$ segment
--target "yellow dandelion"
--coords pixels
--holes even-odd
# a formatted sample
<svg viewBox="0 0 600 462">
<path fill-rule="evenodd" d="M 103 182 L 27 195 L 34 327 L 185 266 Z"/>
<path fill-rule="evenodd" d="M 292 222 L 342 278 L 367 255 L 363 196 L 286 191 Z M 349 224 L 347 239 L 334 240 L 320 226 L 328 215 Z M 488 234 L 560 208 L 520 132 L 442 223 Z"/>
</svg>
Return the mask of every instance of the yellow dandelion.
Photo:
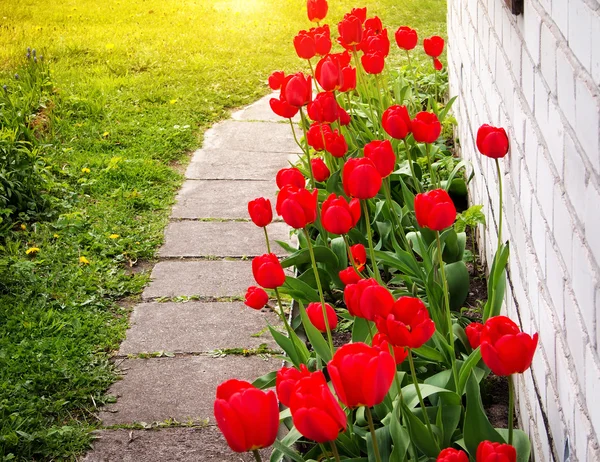
<svg viewBox="0 0 600 462">
<path fill-rule="evenodd" d="M 172 105 L 175 104 L 177 101 L 177 99 L 172 99 L 168 102 Z"/>
<path fill-rule="evenodd" d="M 29 255 L 38 253 L 40 250 L 40 248 L 35 247 L 31 247 L 26 250 L 26 254 Z"/>
<path fill-rule="evenodd" d="M 114 49 L 115 47 L 115 45 L 113 43 L 109 43 L 105 45 L 106 49 L 109 50 Z"/>
<path fill-rule="evenodd" d="M 92 171 L 89 168 L 85 167 L 81 169 L 81 172 L 84 173 L 89 173 Z"/>
<path fill-rule="evenodd" d="M 79 262 L 86 265 L 89 264 L 90 264 L 90 262 L 86 257 L 82 256 L 79 257 Z"/>
<path fill-rule="evenodd" d="M 103 133 L 102 136 L 104 138 L 106 138 L 111 134 L 107 131 Z"/>
<path fill-rule="evenodd" d="M 20 226 L 21 230 L 26 230 L 27 228 L 26 224 L 21 224 Z"/>
<path fill-rule="evenodd" d="M 113 239 L 117 239 L 121 236 L 118 234 L 112 234 L 108 236 L 110 237 L 108 238 Z"/>
<path fill-rule="evenodd" d="M 57 233 L 53 234 L 53 236 L 56 240 L 57 239 L 60 237 L 59 234 L 55 234 Z"/>
</svg>

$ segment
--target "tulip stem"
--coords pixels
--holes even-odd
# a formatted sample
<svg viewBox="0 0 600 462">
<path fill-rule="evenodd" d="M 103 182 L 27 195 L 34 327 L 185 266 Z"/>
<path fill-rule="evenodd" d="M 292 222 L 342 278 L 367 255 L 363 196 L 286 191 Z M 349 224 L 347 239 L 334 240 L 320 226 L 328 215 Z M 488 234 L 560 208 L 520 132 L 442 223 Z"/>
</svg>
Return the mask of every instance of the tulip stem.
<svg viewBox="0 0 600 462">
<path fill-rule="evenodd" d="M 405 50 L 408 59 L 409 67 L 411 71 L 413 78 L 413 90 L 414 94 L 413 96 L 414 98 L 418 98 L 418 88 L 416 72 L 412 64 L 410 54 L 408 50 Z"/>
<path fill-rule="evenodd" d="M 367 418 L 370 432 L 372 437 L 372 441 L 376 462 L 381 462 L 381 457 L 379 451 L 375 430 L 372 415 L 369 407 L 365 405 L 365 411 Z"/>
<path fill-rule="evenodd" d="M 308 144 L 307 132 L 306 125 L 307 121 L 302 108 L 300 108 L 301 122 L 302 127 L 304 135 L 304 147 L 307 158 L 307 165 L 310 177 L 311 187 L 313 190 L 315 187 L 315 183 L 310 156 L 310 148 Z"/>
<path fill-rule="evenodd" d="M 267 253 L 271 253 L 270 243 L 266 226 L 263 227 L 265 236 L 267 249 Z"/>
<path fill-rule="evenodd" d="M 498 236 L 497 251 L 499 251 L 502 241 L 502 234 L 503 212 L 503 191 L 502 178 L 499 164 L 499 160 L 496 158 L 495 160 L 497 171 L 499 190 L 499 217 Z"/>
<path fill-rule="evenodd" d="M 436 231 L 437 251 L 440 270 L 440 276 L 442 283 L 444 295 L 446 320 L 448 329 L 448 340 L 451 350 L 451 364 L 453 376 L 457 393 L 459 393 L 458 386 L 458 375 L 455 360 L 455 354 L 454 337 L 452 320 L 450 308 L 449 295 L 449 291 L 445 272 L 445 268 L 443 260 L 440 235 L 439 231 Z"/>
<path fill-rule="evenodd" d="M 378 98 L 380 106 L 380 113 L 383 113 L 385 109 L 384 103 L 382 98 L 382 94 L 381 85 L 379 80 L 379 76 L 377 73 L 375 76 Z"/>
<path fill-rule="evenodd" d="M 376 129 L 376 133 L 379 137 L 379 124 L 377 124 L 378 120 L 375 116 L 371 103 L 371 99 L 369 94 L 366 82 L 364 76 L 363 72 L 364 72 L 359 60 L 358 61 L 358 56 L 355 45 L 352 52 L 355 63 L 356 71 L 361 84 L 362 85 L 366 95 L 372 121 L 373 128 Z"/>
<path fill-rule="evenodd" d="M 256 449 L 255 448 L 252 452 L 255 458 L 256 462 L 262 462 L 262 460 L 259 451 Z"/>
<path fill-rule="evenodd" d="M 422 396 L 418 382 L 411 349 L 410 348 L 408 356 L 410 369 L 412 375 L 413 383 L 415 387 L 426 425 L 428 429 L 433 441 L 436 441 L 435 437 L 433 433 L 427 412 Z"/>
<path fill-rule="evenodd" d="M 320 88 L 317 80 L 316 77 L 312 63 L 310 59 L 307 60 L 311 71 L 311 74 L 315 83 L 315 84 L 317 91 L 318 92 Z"/>
<path fill-rule="evenodd" d="M 365 200 L 361 200 L 361 202 L 365 219 L 367 231 L 367 237 L 369 246 L 371 261 L 372 269 L 376 279 L 380 283 L 382 283 L 381 277 L 379 271 L 375 257 L 370 220 L 368 210 L 368 206 Z"/>
<path fill-rule="evenodd" d="M 353 257 L 351 248 L 348 240 L 348 236 L 344 234 L 342 236 L 346 245 L 347 252 L 348 256 L 348 258 L 355 272 L 361 279 L 363 278 L 359 270 Z"/>
<path fill-rule="evenodd" d="M 316 282 L 321 304 L 325 327 L 326 327 L 327 337 L 330 350 L 333 356 L 334 350 L 331 332 L 325 304 L 324 297 L 315 257 L 310 236 L 306 228 L 303 228 L 304 232 L 307 242 L 313 270 Z"/>
<path fill-rule="evenodd" d="M 426 156 L 428 164 L 430 176 L 430 182 L 433 187 L 439 187 L 439 185 L 436 177 L 434 173 L 433 164 L 432 166 L 431 152 L 430 154 L 431 147 L 430 143 L 426 143 L 425 145 L 426 149 Z"/>
<path fill-rule="evenodd" d="M 283 322 L 286 329 L 288 333 L 289 338 L 298 357 L 298 361 L 300 362 L 302 358 L 298 350 L 295 341 L 294 343 L 293 333 L 292 329 L 288 322 L 284 311 L 283 306 L 279 292 L 277 287 L 274 289 L 278 303 L 279 309 L 279 315 Z"/>
<path fill-rule="evenodd" d="M 409 146 L 406 140 L 406 138 L 403 139 L 403 140 L 406 151 L 406 156 L 408 161 L 411 174 L 415 182 L 415 185 L 418 192 L 422 192 L 422 186 L 420 180 L 417 178 L 415 173 Z"/>
<path fill-rule="evenodd" d="M 511 374 L 506 378 L 508 378 L 509 392 L 509 403 L 508 426 L 508 445 L 512 445 L 513 438 L 514 416 L 514 386 Z"/>
<path fill-rule="evenodd" d="M 303 150 L 304 152 L 304 148 L 302 145 L 299 141 L 296 135 L 295 129 L 291 118 L 288 118 L 291 128 L 294 139 L 299 148 Z"/>
<path fill-rule="evenodd" d="M 407 251 L 411 252 L 411 248 L 404 232 L 404 230 L 392 202 L 390 185 L 391 181 L 389 177 L 383 179 L 384 192 L 385 194 L 387 203 L 396 226 L 398 235 L 401 236 L 401 240 Z"/>
<path fill-rule="evenodd" d="M 336 461 L 337 462 L 341 462 L 340 456 L 334 441 L 330 441 L 330 444 L 332 452 Z"/>
</svg>

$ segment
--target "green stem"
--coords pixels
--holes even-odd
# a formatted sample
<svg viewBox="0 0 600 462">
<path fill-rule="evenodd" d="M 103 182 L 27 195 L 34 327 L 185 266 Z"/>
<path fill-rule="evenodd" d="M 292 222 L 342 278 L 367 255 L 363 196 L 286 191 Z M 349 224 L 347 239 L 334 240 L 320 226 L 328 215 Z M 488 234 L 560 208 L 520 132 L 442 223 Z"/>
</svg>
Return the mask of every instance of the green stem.
<svg viewBox="0 0 600 462">
<path fill-rule="evenodd" d="M 375 78 L 377 89 L 378 98 L 380 106 L 380 112 L 382 115 L 385 110 L 384 102 L 383 101 L 382 96 L 382 92 L 380 83 L 379 79 L 379 75 L 375 74 Z M 386 136 L 387 138 L 387 134 L 386 132 Z"/>
<path fill-rule="evenodd" d="M 298 357 L 299 362 L 302 358 L 294 341 L 292 329 L 288 322 L 284 311 L 283 306 L 279 292 L 277 287 L 274 289 L 278 303 L 279 309 L 279 315 L 283 322 L 287 332 L 290 340 Z"/>
<path fill-rule="evenodd" d="M 430 154 L 431 145 L 428 143 L 425 144 L 426 148 L 426 156 L 428 164 L 430 176 L 430 182 L 433 187 L 437 188 L 439 187 L 437 179 L 434 173 L 432 162 L 432 160 Z"/>
<path fill-rule="evenodd" d="M 414 169 L 412 158 L 408 144 L 405 137 L 403 140 L 406 151 L 406 156 L 409 163 L 411 174 L 415 182 L 416 187 L 418 191 L 418 192 L 422 192 L 422 185 L 418 178 L 416 176 Z"/>
<path fill-rule="evenodd" d="M 311 258 L 311 262 L 317 286 L 323 313 L 325 328 L 326 326 L 327 337 L 330 350 L 333 356 L 334 350 L 331 332 L 330 328 L 326 309 L 325 304 L 323 292 L 316 262 L 312 245 L 311 239 L 307 230 L 304 227 L 304 232 L 308 245 L 309 253 Z"/>
<path fill-rule="evenodd" d="M 455 356 L 456 356 L 455 352 L 454 337 L 451 314 L 450 310 L 449 293 L 445 271 L 445 266 L 443 261 L 440 235 L 439 231 L 436 231 L 437 251 L 440 270 L 440 275 L 442 282 L 444 295 L 446 320 L 448 329 L 448 340 L 451 350 L 451 364 L 453 376 L 457 393 L 459 392 L 458 387 L 458 375 L 456 367 Z"/>
<path fill-rule="evenodd" d="M 512 445 L 513 438 L 514 416 L 514 386 L 512 378 L 512 374 L 508 376 L 509 392 L 509 403 L 508 426 L 508 445 Z"/>
<path fill-rule="evenodd" d="M 418 89 L 416 72 L 412 64 L 409 51 L 407 50 L 406 49 L 406 54 L 408 59 L 409 67 L 411 71 L 413 78 L 413 88 L 414 96 L 413 94 L 414 99 L 418 98 Z"/>
<path fill-rule="evenodd" d="M 363 212 L 365 219 L 367 231 L 367 237 L 369 246 L 371 261 L 372 269 L 376 279 L 380 283 L 382 283 L 381 277 L 379 271 L 375 257 L 370 220 L 368 210 L 368 206 L 365 200 L 360 200 L 363 208 Z"/>
<path fill-rule="evenodd" d="M 412 356 L 412 352 L 409 348 L 408 360 L 409 358 L 409 364 L 414 384 L 423 414 L 425 422 L 430 434 L 433 441 L 436 441 L 435 437 L 430 424 L 427 412 L 422 396 L 420 389 Z"/>
<path fill-rule="evenodd" d="M 311 190 L 315 188 L 315 182 L 312 170 L 312 166 L 310 156 L 310 148 L 308 144 L 306 125 L 306 119 L 302 108 L 300 108 L 301 122 L 302 127 L 304 135 L 304 145 L 305 153 L 307 157 L 307 165 L 310 177 Z"/>
<path fill-rule="evenodd" d="M 304 148 L 301 144 L 297 138 L 293 123 L 291 118 L 288 118 L 292 131 L 293 136 L 296 143 L 298 145 L 300 149 L 304 150 Z"/>
<path fill-rule="evenodd" d="M 256 449 L 252 451 L 252 452 L 255 458 L 256 462 L 262 462 L 262 460 L 259 451 Z"/>
<path fill-rule="evenodd" d="M 376 435 L 372 415 L 369 407 L 365 405 L 365 409 L 367 417 L 370 433 L 371 433 L 373 446 L 376 462 L 381 462 L 381 457 L 379 451 Z"/>
<path fill-rule="evenodd" d="M 315 83 L 315 86 L 317 90 L 318 93 L 320 89 L 317 79 L 316 78 L 316 77 L 313 66 L 309 58 L 308 61 L 307 59 L 311 72 L 311 74 Z"/>
<path fill-rule="evenodd" d="M 390 212 L 393 218 L 394 223 L 396 227 L 397 233 L 400 237 L 400 239 L 408 252 L 410 252 L 411 248 L 409 243 L 404 232 L 402 225 L 393 205 L 391 196 L 390 185 L 391 181 L 389 177 L 383 179 L 384 191 Z"/>
<path fill-rule="evenodd" d="M 267 251 L 270 255 L 271 252 L 270 243 L 266 226 L 264 228 L 263 226 L 266 241 Z"/>
<path fill-rule="evenodd" d="M 500 249 L 502 241 L 502 234 L 503 212 L 503 193 L 502 178 L 498 159 L 495 159 L 497 171 L 499 188 L 499 219 L 498 236 L 497 251 Z"/>
<path fill-rule="evenodd" d="M 356 70 L 358 78 L 365 92 L 368 93 L 368 90 L 364 76 L 362 65 L 358 59 L 358 55 L 356 51 L 356 47 L 355 46 L 352 53 L 355 63 Z M 376 130 L 378 137 L 379 135 L 379 130 L 380 122 L 375 116 L 369 95 L 364 95 L 367 96 L 367 101 L 369 108 L 371 116 L 373 128 Z"/>
<path fill-rule="evenodd" d="M 334 441 L 330 441 L 330 444 L 332 452 L 336 461 L 337 462 L 341 462 L 340 456 Z"/>
</svg>

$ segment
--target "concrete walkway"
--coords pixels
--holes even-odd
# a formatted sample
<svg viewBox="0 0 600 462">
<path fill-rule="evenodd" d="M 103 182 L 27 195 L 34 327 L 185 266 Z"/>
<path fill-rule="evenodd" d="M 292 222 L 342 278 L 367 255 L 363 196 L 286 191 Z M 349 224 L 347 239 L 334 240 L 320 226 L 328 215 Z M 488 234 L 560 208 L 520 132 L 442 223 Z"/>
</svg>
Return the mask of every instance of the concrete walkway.
<svg viewBox="0 0 600 462">
<path fill-rule="evenodd" d="M 88 462 L 124 461 L 128 462 L 159 461 L 252 461 L 252 454 L 235 454 L 229 449 L 215 424 L 213 410 L 216 386 L 227 379 L 236 378 L 250 381 L 280 366 L 280 361 L 263 355 L 220 354 L 223 349 L 254 349 L 264 344 L 273 349 L 278 348 L 265 329 L 267 322 L 277 325 L 277 318 L 272 312 L 250 310 L 242 302 L 247 287 L 255 284 L 251 271 L 251 257 L 266 253 L 262 230 L 249 221 L 247 202 L 259 196 L 269 197 L 275 205 L 275 173 L 296 159 L 299 149 L 294 141 L 289 124 L 285 124 L 270 111 L 267 97 L 233 115 L 233 119 L 218 124 L 206 132 L 203 148 L 194 153 L 165 234 L 165 243 L 159 252 L 160 260 L 153 269 L 151 283 L 142 294 L 142 302 L 134 308 L 127 336 L 119 351 L 117 361 L 124 377 L 108 390 L 118 400 L 102 410 L 100 416 L 106 429 L 99 432 L 93 450 L 83 459 Z M 285 224 L 280 222 L 269 226 L 270 239 L 289 240 L 289 231 Z M 140 425 L 154 429 L 139 430 Z M 278 255 L 284 251 L 275 245 Z"/>
</svg>

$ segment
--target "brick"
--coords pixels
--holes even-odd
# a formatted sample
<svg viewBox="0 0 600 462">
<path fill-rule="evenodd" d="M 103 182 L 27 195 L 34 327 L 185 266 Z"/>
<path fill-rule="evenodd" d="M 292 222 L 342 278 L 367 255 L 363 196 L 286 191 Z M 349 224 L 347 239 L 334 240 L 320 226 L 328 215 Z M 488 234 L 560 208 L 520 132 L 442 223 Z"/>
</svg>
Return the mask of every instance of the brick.
<svg viewBox="0 0 600 462">
<path fill-rule="evenodd" d="M 546 251 L 545 247 L 546 239 L 546 232 L 545 221 L 537 204 L 537 201 L 534 200 L 532 206 L 532 222 L 531 235 L 536 256 L 543 276 L 545 276 L 545 255 Z"/>
<path fill-rule="evenodd" d="M 540 140 L 537 133 L 536 133 L 534 124 L 529 117 L 526 121 L 525 158 L 525 161 L 532 186 L 536 184 L 537 159 L 540 145 Z"/>
<path fill-rule="evenodd" d="M 572 127 L 575 125 L 575 81 L 574 70 L 565 53 L 562 48 L 559 47 L 556 52 L 557 82 L 557 96 L 559 105 L 562 111 Z"/>
<path fill-rule="evenodd" d="M 546 24 L 542 23 L 541 28 L 541 33 L 540 44 L 541 48 L 540 59 L 540 67 L 543 78 L 550 89 L 551 93 L 556 93 L 556 53 L 557 43 L 552 33 Z"/>
<path fill-rule="evenodd" d="M 567 359 L 567 355 L 560 341 L 556 345 L 557 349 L 556 356 L 557 361 L 556 370 L 561 372 L 557 376 L 557 394 L 560 405 L 563 412 L 563 416 L 566 428 L 572 426 L 572 412 L 574 405 L 574 393 L 575 387 L 572 381 L 570 372 L 571 368 Z M 557 445 L 557 446 L 560 453 L 562 447 Z"/>
<path fill-rule="evenodd" d="M 548 105 L 549 93 L 543 80 L 540 73 L 536 72 L 534 76 L 535 93 L 534 102 L 534 112 L 536 123 L 540 126 L 548 123 Z"/>
<path fill-rule="evenodd" d="M 590 10 L 583 0 L 569 0 L 568 33 L 568 42 L 569 46 L 582 65 L 588 70 L 590 69 L 592 49 L 592 15 Z"/>
<path fill-rule="evenodd" d="M 600 355 L 600 318 L 598 315 L 600 308 L 600 286 L 596 286 L 596 290 L 594 308 L 596 315 L 596 324 L 595 322 L 596 329 L 595 333 L 592 333 L 591 336 L 593 339 L 593 343 L 597 354 Z M 595 334 L 595 339 L 594 337 Z"/>
<path fill-rule="evenodd" d="M 546 282 L 554 310 L 560 321 L 564 318 L 564 289 L 565 285 L 564 280 L 564 271 L 559 261 L 559 258 L 556 251 L 548 239 L 546 245 Z"/>
<path fill-rule="evenodd" d="M 571 302 L 570 296 L 567 300 L 569 304 L 569 309 L 565 311 L 565 323 L 563 327 L 566 337 L 566 346 L 569 350 L 572 361 L 574 363 L 575 369 L 571 371 L 577 379 L 578 382 L 583 384 L 585 379 L 585 357 L 584 340 L 587 336 L 583 327 L 581 321 L 576 304 Z M 560 373 L 560 369 L 556 372 Z"/>
<path fill-rule="evenodd" d="M 600 204 L 600 193 L 590 181 L 587 188 L 585 199 L 585 209 L 584 222 L 585 236 L 597 265 L 600 264 L 600 215 L 598 212 L 598 204 Z"/>
<path fill-rule="evenodd" d="M 546 151 L 542 151 L 538 157 L 537 172 L 537 179 L 535 193 L 540 203 L 542 212 L 548 224 L 552 222 L 553 204 L 552 205 L 554 187 L 556 180 L 551 170 L 549 162 L 547 158 Z"/>
<path fill-rule="evenodd" d="M 584 394 L 587 400 L 587 409 L 589 413 L 591 424 L 596 434 L 600 434 L 600 408 L 597 404 L 596 400 L 600 393 L 600 368 L 597 356 L 590 346 L 587 346 L 586 353 L 586 367 L 585 392 Z"/>
<path fill-rule="evenodd" d="M 592 66 L 591 73 L 593 78 L 596 85 L 600 85 L 600 48 L 596 46 L 592 48 Z M 592 43 L 600 43 L 600 21 L 594 20 L 592 23 Z"/>
<path fill-rule="evenodd" d="M 540 44 L 541 22 L 541 18 L 534 7 L 527 9 L 527 14 L 524 14 L 524 37 L 525 45 L 535 65 L 539 65 L 540 61 Z"/>
<path fill-rule="evenodd" d="M 555 186 L 553 205 L 554 207 L 553 234 L 557 244 L 561 260 L 566 268 L 566 277 L 569 278 L 572 273 L 571 267 L 572 259 L 572 248 L 571 241 L 574 229 L 570 213 L 565 202 L 565 196 L 561 189 L 557 186 Z"/>
<path fill-rule="evenodd" d="M 575 132 L 586 154 L 587 158 L 597 174 L 600 170 L 599 139 L 600 114 L 599 105 L 599 98 L 593 96 L 589 88 L 582 80 L 578 79 L 576 83 L 576 121 Z"/>
<path fill-rule="evenodd" d="M 573 460 L 584 460 L 587 452 L 588 440 L 590 433 L 590 425 L 586 416 L 580 406 L 575 406 L 574 411 L 574 425 L 573 429 L 574 437 L 573 441 L 575 452 Z"/>
<path fill-rule="evenodd" d="M 545 373 L 554 376 L 558 373 L 554 369 L 556 354 L 556 337 L 553 319 L 553 314 L 550 307 L 546 302 L 543 297 L 539 297 L 538 308 L 536 315 L 536 319 L 539 325 L 538 333 L 539 337 L 539 342 L 547 359 L 544 362 L 542 352 L 536 353 L 536 363 L 533 373 L 542 388 L 545 382 Z M 532 335 L 536 332 L 525 332 Z M 547 371 L 547 364 L 549 368 Z"/>
<path fill-rule="evenodd" d="M 565 143 L 564 186 L 569 200 L 574 207 L 578 220 L 583 221 L 585 214 L 585 205 L 581 198 L 585 197 L 586 191 L 586 176 L 587 176 L 585 164 L 576 148 L 572 137 L 565 135 Z"/>
<path fill-rule="evenodd" d="M 560 115 L 559 109 L 554 99 L 550 99 L 549 112 L 549 119 L 544 134 L 547 146 L 555 168 L 560 178 L 563 176 L 564 156 L 564 127 Z"/>
<path fill-rule="evenodd" d="M 548 382 L 547 387 L 547 397 L 545 409 L 547 414 L 550 433 L 555 442 L 560 444 L 560 436 L 564 441 L 564 424 L 558 396 L 557 397 L 556 391 L 555 382 Z"/>
<path fill-rule="evenodd" d="M 535 65 L 530 56 L 527 52 L 522 52 L 522 63 L 521 67 L 522 71 L 521 76 L 521 86 L 523 95 L 531 111 L 533 111 L 534 107 L 534 81 Z"/>
<path fill-rule="evenodd" d="M 584 244 L 576 232 L 573 238 L 572 256 L 573 260 L 572 266 L 573 272 L 571 280 L 574 294 L 580 309 L 584 324 L 592 326 L 594 317 L 594 306 L 595 288 L 593 278 L 593 269 L 589 260 L 588 253 L 584 246 Z"/>
<path fill-rule="evenodd" d="M 568 21 L 569 5 L 568 1 L 553 1 L 550 12 L 552 19 L 557 26 L 561 33 L 566 40 L 568 28 Z"/>
</svg>

